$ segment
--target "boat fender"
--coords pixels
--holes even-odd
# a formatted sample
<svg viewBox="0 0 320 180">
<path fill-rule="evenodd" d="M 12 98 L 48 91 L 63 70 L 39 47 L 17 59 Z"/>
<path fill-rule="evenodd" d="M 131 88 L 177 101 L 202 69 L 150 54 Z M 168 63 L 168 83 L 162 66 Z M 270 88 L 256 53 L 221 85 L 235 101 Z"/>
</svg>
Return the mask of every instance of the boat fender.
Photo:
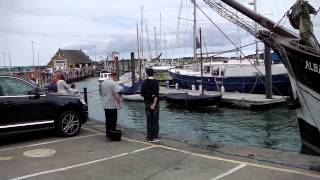
<svg viewBox="0 0 320 180">
<path fill-rule="evenodd" d="M 222 84 L 220 91 L 222 92 L 220 93 L 225 93 L 225 89 L 223 85 Z"/>
<path fill-rule="evenodd" d="M 165 81 L 165 85 L 168 90 L 169 88 L 169 81 Z"/>
</svg>

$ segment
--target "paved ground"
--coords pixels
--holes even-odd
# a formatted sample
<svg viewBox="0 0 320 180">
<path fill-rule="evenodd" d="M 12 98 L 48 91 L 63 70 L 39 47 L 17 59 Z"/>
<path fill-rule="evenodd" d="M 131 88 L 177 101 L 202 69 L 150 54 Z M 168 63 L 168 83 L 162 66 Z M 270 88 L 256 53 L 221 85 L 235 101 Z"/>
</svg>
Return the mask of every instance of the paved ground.
<svg viewBox="0 0 320 180">
<path fill-rule="evenodd" d="M 71 138 L 60 138 L 49 132 L 38 132 L 25 135 L 10 137 L 5 137 L 0 139 L 0 179 L 50 179 L 54 180 L 63 179 L 83 179 L 140 180 L 145 179 L 164 180 L 177 179 L 204 180 L 215 180 L 219 179 L 230 180 L 240 180 L 255 179 L 268 180 L 279 179 L 302 180 L 320 179 L 320 172 L 285 166 L 264 161 L 258 161 L 254 158 L 248 158 L 223 154 L 203 148 L 190 146 L 183 143 L 167 139 L 164 139 L 161 143 L 155 144 L 147 143 L 143 141 L 145 135 L 131 130 L 124 130 L 124 137 L 121 142 L 111 142 L 106 139 L 103 133 L 103 126 L 90 121 L 84 127 L 79 136 Z M 307 156 L 280 153 L 260 152 L 276 159 L 288 159 L 280 162 L 294 163 L 297 164 L 310 166 L 320 164 L 319 158 Z M 228 150 L 229 154 L 248 152 L 248 148 L 246 150 L 228 147 L 225 147 L 219 150 Z M 254 154 L 249 156 L 255 156 L 258 150 L 251 150 Z"/>
</svg>

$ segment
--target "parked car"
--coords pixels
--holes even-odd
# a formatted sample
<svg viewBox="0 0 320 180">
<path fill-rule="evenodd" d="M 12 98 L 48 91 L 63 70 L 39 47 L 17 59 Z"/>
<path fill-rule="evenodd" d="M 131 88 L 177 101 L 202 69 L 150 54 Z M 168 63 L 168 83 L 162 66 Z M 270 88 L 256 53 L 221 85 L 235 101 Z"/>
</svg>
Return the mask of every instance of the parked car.
<svg viewBox="0 0 320 180">
<path fill-rule="evenodd" d="M 88 108 L 85 102 L 78 96 L 67 95 L 65 94 L 51 93 L 41 89 L 29 81 L 22 78 L 9 76 L 0 76 L 0 134 L 4 134 L 39 129 L 55 128 L 58 133 L 63 136 L 74 136 L 78 134 L 81 128 L 81 125 L 87 121 L 88 115 Z"/>
</svg>

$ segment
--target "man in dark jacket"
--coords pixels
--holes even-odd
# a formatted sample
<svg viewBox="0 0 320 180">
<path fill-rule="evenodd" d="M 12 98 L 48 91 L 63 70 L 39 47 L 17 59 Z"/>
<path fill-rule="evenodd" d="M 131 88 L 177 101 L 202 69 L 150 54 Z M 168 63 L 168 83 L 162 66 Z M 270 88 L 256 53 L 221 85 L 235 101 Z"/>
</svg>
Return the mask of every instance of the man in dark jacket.
<svg viewBox="0 0 320 180">
<path fill-rule="evenodd" d="M 159 82 L 153 78 L 154 71 L 150 68 L 146 70 L 146 72 L 148 77 L 147 78 L 142 84 L 141 90 L 141 94 L 144 98 L 145 106 L 145 110 L 147 118 L 147 136 L 146 140 L 149 141 L 155 142 L 160 141 L 159 134 Z"/>
</svg>

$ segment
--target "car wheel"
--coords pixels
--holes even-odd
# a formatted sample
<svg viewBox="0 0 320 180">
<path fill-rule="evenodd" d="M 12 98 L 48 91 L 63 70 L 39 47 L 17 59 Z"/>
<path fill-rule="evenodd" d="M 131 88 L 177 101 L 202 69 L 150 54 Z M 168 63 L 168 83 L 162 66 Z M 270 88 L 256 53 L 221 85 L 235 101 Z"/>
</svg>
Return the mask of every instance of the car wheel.
<svg viewBox="0 0 320 180">
<path fill-rule="evenodd" d="M 57 130 L 60 135 L 64 136 L 68 136 L 68 137 L 77 135 L 79 132 L 81 128 L 80 117 L 75 111 L 67 111 L 63 112 L 58 120 L 57 125 Z"/>
</svg>

